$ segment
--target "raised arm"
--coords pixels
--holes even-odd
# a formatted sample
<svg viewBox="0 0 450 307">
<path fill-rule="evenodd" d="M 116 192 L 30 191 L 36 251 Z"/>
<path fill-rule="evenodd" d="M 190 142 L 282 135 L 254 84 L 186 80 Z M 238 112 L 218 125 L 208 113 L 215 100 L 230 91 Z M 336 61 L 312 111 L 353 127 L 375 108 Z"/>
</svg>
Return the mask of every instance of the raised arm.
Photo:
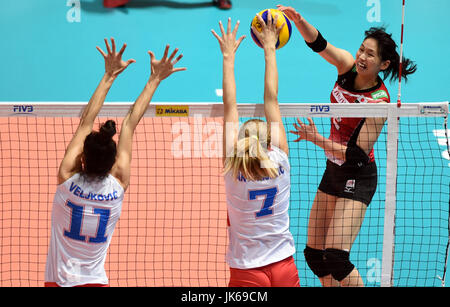
<svg viewBox="0 0 450 307">
<path fill-rule="evenodd" d="M 58 184 L 62 183 L 82 169 L 81 157 L 83 150 L 85 137 L 92 132 L 94 122 L 105 100 L 107 94 L 113 83 L 120 73 L 124 71 L 130 64 L 136 61 L 132 59 L 125 62 L 121 59 L 126 47 L 126 43 L 117 54 L 114 38 L 111 38 L 112 50 L 106 38 L 105 41 L 107 52 L 106 54 L 100 47 L 96 47 L 104 58 L 105 62 L 105 72 L 97 88 L 84 109 L 80 119 L 79 125 L 72 139 L 67 148 L 58 172 Z"/>
<path fill-rule="evenodd" d="M 224 106 L 223 141 L 223 160 L 225 160 L 228 152 L 233 149 L 237 138 L 239 127 L 239 119 L 236 100 L 236 88 L 234 68 L 235 60 L 235 54 L 240 44 L 245 37 L 243 36 L 236 40 L 237 32 L 240 22 L 238 21 L 235 26 L 233 31 L 231 31 L 231 18 L 228 19 L 227 31 L 225 32 L 222 22 L 219 22 L 222 38 L 213 30 L 211 30 L 213 35 L 215 36 L 219 43 L 221 51 L 223 55 L 223 102 Z"/>
<path fill-rule="evenodd" d="M 326 152 L 331 154 L 340 160 L 347 162 L 351 159 L 355 162 L 357 160 L 364 160 L 368 155 L 372 149 L 380 134 L 385 122 L 385 118 L 365 118 L 358 135 L 354 144 L 348 144 L 348 146 L 335 142 L 321 135 L 318 131 L 312 119 L 308 118 L 309 125 L 305 124 L 299 119 L 297 119 L 297 123 L 294 123 L 295 131 L 290 132 L 300 137 L 294 141 L 307 140 L 322 148 Z"/>
<path fill-rule="evenodd" d="M 328 62 L 336 67 L 339 75 L 345 73 L 351 69 L 355 61 L 353 56 L 346 50 L 335 47 L 324 39 L 316 28 L 305 20 L 294 8 L 287 6 L 277 5 L 278 9 L 285 13 L 288 18 L 293 22 L 307 44 L 313 49 L 318 48 L 316 52 Z"/>
<path fill-rule="evenodd" d="M 168 58 L 169 48 L 168 44 L 165 49 L 164 55 L 161 60 L 157 60 L 151 51 L 148 52 L 151 59 L 151 75 L 143 90 L 123 120 L 117 148 L 117 154 L 116 161 L 110 173 L 121 183 L 125 190 L 126 190 L 129 184 L 130 174 L 130 167 L 132 156 L 132 143 L 135 130 L 139 122 L 146 111 L 153 96 L 161 81 L 165 79 L 175 72 L 186 70 L 186 68 L 174 68 L 175 64 L 184 56 L 181 53 L 174 61 L 174 59 L 178 51 L 176 48 Z"/>
<path fill-rule="evenodd" d="M 283 124 L 278 102 L 278 72 L 276 58 L 276 45 L 279 34 L 284 25 L 284 24 L 277 28 L 277 16 L 272 20 L 272 14 L 269 13 L 267 19 L 267 26 L 266 24 L 260 15 L 257 15 L 262 28 L 261 32 L 254 28 L 253 31 L 263 46 L 265 59 L 265 71 L 264 94 L 264 107 L 266 119 L 271 132 L 271 143 L 285 152 L 289 154 L 288 144 L 285 129 Z"/>
</svg>

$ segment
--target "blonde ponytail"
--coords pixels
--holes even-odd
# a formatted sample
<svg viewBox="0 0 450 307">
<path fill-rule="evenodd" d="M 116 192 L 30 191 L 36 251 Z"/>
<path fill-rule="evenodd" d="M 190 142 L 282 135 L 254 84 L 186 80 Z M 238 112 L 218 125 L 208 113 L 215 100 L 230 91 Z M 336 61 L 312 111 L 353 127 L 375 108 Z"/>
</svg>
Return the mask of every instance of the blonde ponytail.
<svg viewBox="0 0 450 307">
<path fill-rule="evenodd" d="M 260 120 L 254 119 L 246 122 L 239 132 L 238 140 L 235 145 L 232 152 L 228 153 L 225 161 L 224 172 L 227 173 L 231 172 L 232 177 L 237 179 L 241 174 L 246 180 L 255 181 L 261 180 L 264 178 L 276 178 L 278 175 L 278 168 L 270 159 L 267 152 L 270 145 L 270 131 L 268 131 L 266 122 Z"/>
</svg>

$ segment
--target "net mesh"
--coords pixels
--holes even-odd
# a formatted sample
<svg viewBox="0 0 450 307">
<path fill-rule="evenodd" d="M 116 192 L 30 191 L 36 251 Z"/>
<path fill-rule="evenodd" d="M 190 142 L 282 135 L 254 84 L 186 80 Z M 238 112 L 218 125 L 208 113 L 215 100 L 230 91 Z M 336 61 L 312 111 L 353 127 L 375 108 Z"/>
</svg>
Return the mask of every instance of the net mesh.
<svg viewBox="0 0 450 307">
<path fill-rule="evenodd" d="M 227 286 L 230 270 L 224 261 L 227 245 L 227 213 L 222 171 L 222 118 L 217 116 L 209 117 L 151 117 L 143 117 L 135 133 L 130 185 L 125 195 L 122 214 L 114 232 L 105 265 L 111 286 Z M 56 188 L 56 176 L 59 164 L 79 122 L 79 117 L 47 116 L 0 116 L 0 193 L 2 200 L 0 215 L 0 286 L 42 286 L 50 234 L 52 201 Z M 393 286 L 439 286 L 445 263 L 448 238 L 450 169 L 445 143 L 442 139 L 444 128 L 444 117 L 415 117 L 399 117 L 396 219 Z M 322 150 L 308 141 L 294 142 L 295 136 L 289 133 L 291 176 L 290 230 L 293 234 L 297 251 L 294 256 L 302 286 L 320 286 L 320 282 L 308 268 L 303 255 L 310 209 L 325 168 L 326 158 Z M 351 251 L 351 258 L 367 286 L 379 286 L 383 254 L 383 239 L 386 191 L 386 154 L 388 130 L 385 125 L 375 147 L 375 156 L 378 168 L 378 187 Z M 316 126 L 323 135 L 328 136 L 330 128 L 330 117 L 313 114 Z M 115 119 L 120 130 L 121 116 L 100 116 L 94 127 L 109 119 Z M 287 131 L 292 130 L 295 118 L 286 116 L 283 120 Z"/>
</svg>

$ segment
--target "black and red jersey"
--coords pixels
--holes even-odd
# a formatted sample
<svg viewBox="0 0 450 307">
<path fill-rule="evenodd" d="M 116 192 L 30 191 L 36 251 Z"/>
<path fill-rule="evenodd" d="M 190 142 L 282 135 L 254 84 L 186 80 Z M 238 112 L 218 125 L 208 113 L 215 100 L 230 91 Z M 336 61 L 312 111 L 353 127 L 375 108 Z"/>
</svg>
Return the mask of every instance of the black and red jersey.
<svg viewBox="0 0 450 307">
<path fill-rule="evenodd" d="M 344 74 L 338 76 L 338 78 L 331 93 L 330 99 L 331 103 L 375 103 L 383 101 L 390 102 L 390 96 L 384 83 L 378 75 L 377 80 L 377 85 L 371 88 L 363 90 L 355 90 L 354 85 L 355 79 L 357 75 L 355 64 L 351 70 Z M 331 122 L 330 139 L 341 144 L 346 145 L 360 122 L 364 118 L 341 118 L 331 118 Z M 344 162 L 328 154 L 327 155 L 328 159 L 340 165 Z M 374 160 L 373 148 L 369 155 L 371 163 Z"/>
</svg>

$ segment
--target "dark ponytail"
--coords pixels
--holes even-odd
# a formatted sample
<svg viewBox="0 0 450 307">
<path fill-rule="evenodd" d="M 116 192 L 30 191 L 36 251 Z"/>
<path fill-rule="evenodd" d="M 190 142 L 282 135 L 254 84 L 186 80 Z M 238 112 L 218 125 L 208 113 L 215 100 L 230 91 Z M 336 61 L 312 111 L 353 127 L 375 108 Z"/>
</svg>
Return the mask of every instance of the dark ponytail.
<svg viewBox="0 0 450 307">
<path fill-rule="evenodd" d="M 86 175 L 90 177 L 96 177 L 103 178 L 108 174 L 115 162 L 117 150 L 115 141 L 112 139 L 116 132 L 116 123 L 112 120 L 108 120 L 100 127 L 99 132 L 92 131 L 85 139 L 83 152 L 85 161 L 83 172 Z"/>
<path fill-rule="evenodd" d="M 105 143 L 109 142 L 116 133 L 116 125 L 114 121 L 112 120 L 107 120 L 100 128 L 99 133 L 101 137 L 104 141 Z"/>
<path fill-rule="evenodd" d="M 365 40 L 369 38 L 375 39 L 378 43 L 379 55 L 382 61 L 390 60 L 390 64 L 388 68 L 383 71 L 383 79 L 385 80 L 389 78 L 391 82 L 399 78 L 399 69 L 400 57 L 396 50 L 397 46 L 395 42 L 392 38 L 392 34 L 387 34 L 384 27 L 371 27 L 369 30 L 365 31 Z M 403 56 L 401 76 L 407 81 L 407 76 L 417 71 L 417 65 L 412 61 L 404 57 Z"/>
</svg>

